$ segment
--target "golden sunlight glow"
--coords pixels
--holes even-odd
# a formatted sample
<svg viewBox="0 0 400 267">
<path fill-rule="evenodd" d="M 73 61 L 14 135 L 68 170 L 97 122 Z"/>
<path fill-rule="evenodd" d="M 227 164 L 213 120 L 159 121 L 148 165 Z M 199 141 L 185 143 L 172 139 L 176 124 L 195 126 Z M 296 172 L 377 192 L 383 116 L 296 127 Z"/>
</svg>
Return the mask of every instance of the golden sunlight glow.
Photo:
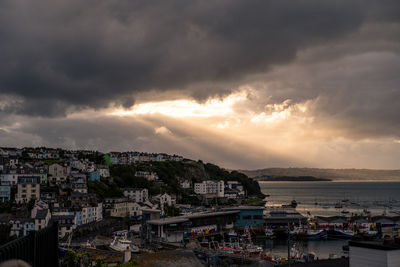
<svg viewBox="0 0 400 267">
<path fill-rule="evenodd" d="M 130 110 L 119 110 L 110 114 L 120 116 L 139 115 L 159 114 L 167 116 L 181 118 L 184 117 L 202 117 L 206 118 L 208 117 L 225 116 L 234 113 L 233 107 L 236 103 L 247 100 L 247 92 L 239 92 L 230 95 L 222 99 L 211 99 L 203 103 L 199 103 L 193 100 L 176 100 L 155 102 L 143 103 L 136 105 Z"/>
</svg>

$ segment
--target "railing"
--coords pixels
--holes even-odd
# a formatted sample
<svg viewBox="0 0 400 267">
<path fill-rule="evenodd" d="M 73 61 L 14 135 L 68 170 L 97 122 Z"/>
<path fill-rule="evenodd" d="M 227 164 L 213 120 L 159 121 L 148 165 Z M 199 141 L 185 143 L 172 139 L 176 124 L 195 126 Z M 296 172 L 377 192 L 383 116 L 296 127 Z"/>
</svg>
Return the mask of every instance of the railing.
<svg viewBox="0 0 400 267">
<path fill-rule="evenodd" d="M 45 266 L 58 266 L 58 226 L 57 222 L 53 222 L 52 225 L 42 230 L 30 232 L 27 236 L 16 239 L 0 247 L 0 263 L 7 260 L 14 259 L 20 259 L 26 261 L 34 267 Z"/>
</svg>

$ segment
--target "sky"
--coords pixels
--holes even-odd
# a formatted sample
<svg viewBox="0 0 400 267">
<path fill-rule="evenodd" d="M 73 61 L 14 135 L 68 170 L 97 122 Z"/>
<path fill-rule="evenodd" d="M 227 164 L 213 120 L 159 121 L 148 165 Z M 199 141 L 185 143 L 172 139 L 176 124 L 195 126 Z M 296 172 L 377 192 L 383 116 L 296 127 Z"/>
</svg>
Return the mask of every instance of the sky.
<svg viewBox="0 0 400 267">
<path fill-rule="evenodd" d="M 0 5 L 0 146 L 41 146 L 108 151 L 133 151 L 164 152 L 215 163 L 230 169 L 252 169 L 270 167 L 304 167 L 398 169 L 400 163 L 400 2 L 396 0 L 338 0 L 332 1 L 310 0 L 191 0 L 158 0 L 150 1 L 128 0 L 59 0 L 1 0 Z"/>
</svg>

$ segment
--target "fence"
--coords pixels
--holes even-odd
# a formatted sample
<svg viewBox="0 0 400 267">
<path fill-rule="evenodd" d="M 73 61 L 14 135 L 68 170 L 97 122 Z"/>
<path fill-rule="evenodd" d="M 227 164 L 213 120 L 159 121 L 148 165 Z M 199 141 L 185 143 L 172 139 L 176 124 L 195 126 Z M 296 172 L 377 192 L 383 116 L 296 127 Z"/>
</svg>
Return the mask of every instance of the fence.
<svg viewBox="0 0 400 267">
<path fill-rule="evenodd" d="M 27 236 L 16 239 L 0 247 L 0 262 L 2 262 L 11 259 L 20 259 L 26 261 L 34 267 L 45 266 L 58 266 L 58 223 L 53 221 L 52 225 L 42 230 L 30 232 Z"/>
</svg>

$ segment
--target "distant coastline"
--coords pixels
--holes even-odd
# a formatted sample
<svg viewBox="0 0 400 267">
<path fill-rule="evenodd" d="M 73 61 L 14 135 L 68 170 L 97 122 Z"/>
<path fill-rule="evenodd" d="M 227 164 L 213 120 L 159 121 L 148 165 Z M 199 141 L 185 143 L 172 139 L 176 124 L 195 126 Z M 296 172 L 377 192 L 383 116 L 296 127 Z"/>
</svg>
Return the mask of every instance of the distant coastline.
<svg viewBox="0 0 400 267">
<path fill-rule="evenodd" d="M 304 182 L 311 181 L 309 182 L 316 181 L 332 181 L 332 179 L 326 178 L 320 178 L 312 176 L 295 176 L 297 177 L 289 176 L 262 176 L 260 177 L 254 177 L 255 180 L 260 181 L 283 181 Z"/>
<path fill-rule="evenodd" d="M 279 181 L 277 180 L 271 180 L 267 178 L 282 177 L 313 177 L 317 178 L 328 179 L 332 181 L 358 181 L 356 182 L 365 181 L 400 181 L 400 170 L 384 170 L 362 169 L 331 169 L 309 168 L 264 168 L 266 169 L 250 170 L 238 170 L 245 174 L 249 177 L 261 181 L 265 180 L 268 181 Z"/>
</svg>

